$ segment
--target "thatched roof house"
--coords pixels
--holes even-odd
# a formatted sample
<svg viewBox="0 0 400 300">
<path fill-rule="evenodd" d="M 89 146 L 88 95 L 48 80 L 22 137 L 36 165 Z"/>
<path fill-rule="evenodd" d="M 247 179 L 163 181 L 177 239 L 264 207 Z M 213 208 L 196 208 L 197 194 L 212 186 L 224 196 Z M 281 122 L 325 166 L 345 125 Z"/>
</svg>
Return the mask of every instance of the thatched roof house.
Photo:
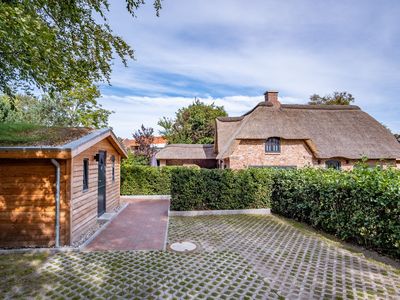
<svg viewBox="0 0 400 300">
<path fill-rule="evenodd" d="M 351 168 L 355 162 L 366 156 L 372 164 L 382 160 L 389 164 L 396 164 L 400 159 L 400 146 L 393 135 L 380 123 L 356 106 L 326 105 L 288 105 L 278 102 L 278 92 L 265 92 L 265 101 L 261 102 L 249 112 L 239 117 L 219 117 L 216 121 L 216 131 L 214 153 L 220 167 L 236 168 L 257 167 L 267 166 L 272 167 L 294 167 L 326 165 L 336 167 Z M 169 153 L 168 158 L 163 155 L 162 150 L 157 158 L 178 159 L 183 158 L 182 151 L 174 152 L 175 146 L 171 145 L 164 150 Z M 188 147 L 185 151 L 190 151 Z"/>
</svg>

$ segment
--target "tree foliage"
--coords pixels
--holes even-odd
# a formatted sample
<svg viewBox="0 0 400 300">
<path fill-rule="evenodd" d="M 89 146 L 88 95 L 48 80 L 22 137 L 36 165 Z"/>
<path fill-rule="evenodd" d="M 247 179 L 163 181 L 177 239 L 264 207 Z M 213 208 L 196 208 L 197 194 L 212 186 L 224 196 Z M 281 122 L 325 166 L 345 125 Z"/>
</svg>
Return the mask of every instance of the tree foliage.
<svg viewBox="0 0 400 300">
<path fill-rule="evenodd" d="M 228 116 L 223 106 L 217 106 L 213 103 L 209 105 L 204 103 L 197 99 L 193 103 L 187 107 L 182 108 L 177 111 L 174 119 L 170 119 L 165 117 L 159 120 L 158 125 L 164 129 L 159 132 L 167 139 L 169 143 L 198 144 L 208 144 L 214 142 L 215 124 L 215 118 L 222 116 Z"/>
<path fill-rule="evenodd" d="M 0 1 L 0 92 L 12 94 L 23 89 L 27 91 L 36 88 L 48 92 L 63 92 L 73 89 L 77 83 L 84 81 L 92 83 L 102 81 L 109 81 L 111 72 L 111 63 L 114 54 L 118 56 L 126 66 L 128 59 L 135 57 L 132 48 L 119 36 L 115 35 L 109 25 L 106 17 L 110 4 L 108 0 L 83 0 L 61 1 L 39 0 L 10 0 L 8 1 Z M 137 8 L 144 4 L 144 0 L 126 0 L 127 10 L 134 16 Z M 161 6 L 161 0 L 155 0 L 154 4 L 157 14 Z"/>
<path fill-rule="evenodd" d="M 324 104 L 327 105 L 349 105 L 354 102 L 355 98 L 349 93 L 345 91 L 343 92 L 333 92 L 333 94 L 324 96 L 323 97 L 317 94 L 310 95 L 310 99 L 309 104 L 314 105 Z"/>
<path fill-rule="evenodd" d="M 138 149 L 135 151 L 135 155 L 145 157 L 150 163 L 150 160 L 154 154 L 155 152 L 155 147 L 153 146 L 154 140 L 154 129 L 150 127 L 147 128 L 142 124 L 140 129 L 136 130 L 132 135 L 138 145 Z"/>
<path fill-rule="evenodd" d="M 86 84 L 82 84 L 69 91 L 52 93 L 52 95 L 46 94 L 39 98 L 27 95 L 18 95 L 12 98 L 6 95 L 0 96 L 0 123 L 27 123 L 48 126 L 77 127 L 81 126 L 85 127 L 100 128 L 107 126 L 109 116 L 112 112 L 102 108 L 96 99 L 100 94 L 96 86 Z"/>
</svg>

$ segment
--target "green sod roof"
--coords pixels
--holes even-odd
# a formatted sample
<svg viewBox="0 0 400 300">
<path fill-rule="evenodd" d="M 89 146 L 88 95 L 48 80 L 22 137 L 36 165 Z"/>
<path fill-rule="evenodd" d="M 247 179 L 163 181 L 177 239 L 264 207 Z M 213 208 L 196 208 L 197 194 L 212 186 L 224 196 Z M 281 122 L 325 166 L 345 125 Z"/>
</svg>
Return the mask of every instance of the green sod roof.
<svg viewBox="0 0 400 300">
<path fill-rule="evenodd" d="M 0 126 L 0 147 L 11 146 L 60 146 L 84 136 L 93 131 L 92 129 L 80 127 L 81 128 L 73 127 L 48 127 L 30 124 L 16 124 L 2 123 Z"/>
</svg>

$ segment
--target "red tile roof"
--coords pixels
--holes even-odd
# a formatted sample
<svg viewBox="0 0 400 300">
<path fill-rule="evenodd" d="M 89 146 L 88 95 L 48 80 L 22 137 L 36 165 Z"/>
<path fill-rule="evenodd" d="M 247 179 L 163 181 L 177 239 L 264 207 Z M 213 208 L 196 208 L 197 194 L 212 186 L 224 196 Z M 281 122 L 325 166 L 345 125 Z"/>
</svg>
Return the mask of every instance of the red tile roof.
<svg viewBox="0 0 400 300">
<path fill-rule="evenodd" d="M 126 148 L 135 147 L 133 146 L 138 146 L 138 144 L 135 139 L 124 139 L 123 142 Z M 155 136 L 153 141 L 152 144 L 155 145 L 163 144 L 167 144 L 167 140 L 164 137 L 160 136 Z"/>
</svg>

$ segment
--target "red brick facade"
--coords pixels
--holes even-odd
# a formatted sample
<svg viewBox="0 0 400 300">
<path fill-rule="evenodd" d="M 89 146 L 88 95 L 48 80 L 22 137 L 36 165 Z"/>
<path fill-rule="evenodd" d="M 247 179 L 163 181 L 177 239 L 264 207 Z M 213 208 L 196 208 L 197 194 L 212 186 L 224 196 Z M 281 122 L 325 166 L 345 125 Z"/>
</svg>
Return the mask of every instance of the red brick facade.
<svg viewBox="0 0 400 300">
<path fill-rule="evenodd" d="M 289 140 L 281 139 L 281 149 L 280 153 L 265 153 L 265 140 L 241 140 L 236 142 L 234 149 L 231 155 L 220 164 L 220 168 L 243 169 L 250 167 L 293 167 L 297 168 L 308 167 L 320 167 L 325 168 L 327 159 L 316 159 L 313 155 L 311 150 L 305 142 L 304 140 Z M 332 158 L 331 160 L 339 161 L 342 170 L 351 170 L 358 161 L 341 158 Z M 394 160 L 383 161 L 377 160 L 369 160 L 367 163 L 372 166 L 380 165 L 384 167 L 391 166 L 396 166 L 396 161 Z M 397 163 L 397 167 L 400 167 L 400 163 Z"/>
</svg>

